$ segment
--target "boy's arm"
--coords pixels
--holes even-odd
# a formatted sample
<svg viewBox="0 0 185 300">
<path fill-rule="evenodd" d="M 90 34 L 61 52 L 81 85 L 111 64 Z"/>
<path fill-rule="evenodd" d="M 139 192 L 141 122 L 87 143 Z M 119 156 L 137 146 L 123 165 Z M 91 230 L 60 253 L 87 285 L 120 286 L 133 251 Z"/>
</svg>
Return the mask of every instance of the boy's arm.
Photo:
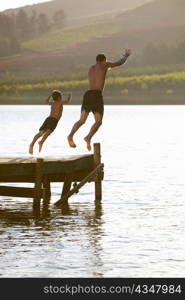
<svg viewBox="0 0 185 300">
<path fill-rule="evenodd" d="M 51 94 L 50 96 L 47 97 L 46 102 L 46 103 L 51 105 L 53 101 L 52 98 Z"/>
<path fill-rule="evenodd" d="M 130 49 L 126 49 L 125 52 L 125 53 L 121 59 L 117 61 L 112 63 L 113 62 L 107 62 L 107 63 L 106 67 L 108 68 L 112 68 L 123 65 L 126 61 L 129 56 L 130 56 L 131 52 L 131 51 Z"/>
<path fill-rule="evenodd" d="M 72 93 L 69 93 L 67 99 L 66 100 L 62 100 L 63 105 L 64 104 L 68 104 L 72 98 Z"/>
</svg>

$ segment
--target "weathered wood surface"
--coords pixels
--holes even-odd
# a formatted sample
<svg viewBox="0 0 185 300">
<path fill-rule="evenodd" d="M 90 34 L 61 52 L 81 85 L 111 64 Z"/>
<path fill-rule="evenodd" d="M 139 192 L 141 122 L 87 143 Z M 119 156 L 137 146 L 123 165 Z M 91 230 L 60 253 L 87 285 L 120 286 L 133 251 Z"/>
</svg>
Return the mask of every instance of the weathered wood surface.
<svg viewBox="0 0 185 300">
<path fill-rule="evenodd" d="M 97 200 L 101 200 L 102 198 L 102 183 L 101 174 L 100 171 L 97 175 L 95 182 L 95 199 Z M 101 164 L 101 151 L 100 144 L 96 143 L 98 144 L 94 144 L 94 165 L 96 166 L 100 164 Z"/>
<path fill-rule="evenodd" d="M 49 198 L 51 194 L 50 186 L 50 182 L 64 182 L 61 197 L 58 203 L 67 203 L 68 198 L 75 193 L 78 192 L 81 187 L 88 182 L 93 181 L 95 182 L 95 199 L 101 199 L 102 193 L 101 181 L 103 180 L 103 165 L 101 162 L 100 144 L 94 144 L 94 154 L 79 155 L 64 157 L 46 157 L 42 158 L 32 157 L 0 157 L 0 182 L 3 183 L 7 182 L 10 183 L 17 182 L 15 183 L 27 182 L 34 183 L 34 188 L 14 187 L 0 185 L 0 195 L 23 197 L 30 197 L 34 199 L 33 205 L 33 209 L 40 212 L 40 201 L 42 197 L 45 200 Z M 72 189 L 70 184 L 75 183 Z"/>
<path fill-rule="evenodd" d="M 19 197 L 34 198 L 35 196 L 35 189 L 33 188 L 18 187 L 6 186 L 0 186 L 0 195 L 3 196 L 10 196 Z M 45 190 L 44 189 L 40 189 L 38 193 L 39 198 L 44 198 L 44 194 Z"/>
<path fill-rule="evenodd" d="M 39 158 L 39 157 L 34 157 L 30 156 L 26 157 L 10 157 L 6 156 L 8 157 L 0 157 L 0 164 L 11 164 L 28 163 L 36 163 Z M 55 161 L 53 162 L 60 161 L 65 162 L 77 160 L 85 157 L 89 157 L 93 155 L 94 154 L 86 154 L 84 155 L 77 155 L 61 157 L 62 156 L 49 157 L 51 156 L 40 157 L 42 159 L 43 157 L 44 161 L 45 162 L 50 162 Z"/>
<path fill-rule="evenodd" d="M 94 162 L 93 161 L 93 155 L 86 155 L 82 155 L 66 157 L 55 157 L 57 158 L 49 157 L 44 157 L 43 172 L 44 176 L 48 175 L 47 176 L 48 181 L 63 181 L 67 173 L 79 174 L 79 178 L 82 171 L 82 173 L 93 169 Z M 37 158 L 27 157 L 29 158 L 23 158 L 19 157 L 15 158 L 9 157 L 0 157 L 0 182 L 35 182 L 35 167 L 36 169 Z M 76 178 L 73 179 L 76 180 Z"/>
</svg>

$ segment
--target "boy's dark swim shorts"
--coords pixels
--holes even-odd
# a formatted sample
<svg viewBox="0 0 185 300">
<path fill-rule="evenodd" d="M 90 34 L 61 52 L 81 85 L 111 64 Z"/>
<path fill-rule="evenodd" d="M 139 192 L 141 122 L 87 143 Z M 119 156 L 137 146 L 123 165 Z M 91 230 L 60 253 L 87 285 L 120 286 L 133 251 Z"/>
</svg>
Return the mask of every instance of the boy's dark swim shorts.
<svg viewBox="0 0 185 300">
<path fill-rule="evenodd" d="M 104 110 L 104 106 L 102 92 L 98 90 L 89 90 L 84 94 L 82 106 L 81 109 L 81 111 L 85 110 L 86 112 L 90 112 L 92 111 L 93 113 L 97 112 L 103 115 Z"/>
<path fill-rule="evenodd" d="M 46 118 L 44 122 L 40 128 L 39 131 L 44 130 L 51 129 L 49 130 L 54 131 L 58 123 L 58 120 L 57 119 L 52 117 L 47 117 L 49 118 Z"/>
</svg>

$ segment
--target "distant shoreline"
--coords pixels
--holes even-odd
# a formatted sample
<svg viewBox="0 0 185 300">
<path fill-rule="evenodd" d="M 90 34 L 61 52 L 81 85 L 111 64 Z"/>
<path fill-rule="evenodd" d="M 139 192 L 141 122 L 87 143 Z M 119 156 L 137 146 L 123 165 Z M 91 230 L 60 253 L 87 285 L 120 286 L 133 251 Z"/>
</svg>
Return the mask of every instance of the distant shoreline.
<svg viewBox="0 0 185 300">
<path fill-rule="evenodd" d="M 104 95 L 104 104 L 107 105 L 185 105 L 185 97 L 182 93 L 178 95 L 177 94 L 171 95 L 146 95 L 137 95 L 139 96 L 133 95 L 126 96 L 110 95 Z M 46 105 L 45 101 L 44 101 L 43 97 L 36 98 L 32 97 L 0 97 L 0 105 Z M 73 96 L 74 100 L 72 98 L 72 102 L 68 105 L 81 105 L 82 101 L 82 97 L 77 97 Z"/>
</svg>

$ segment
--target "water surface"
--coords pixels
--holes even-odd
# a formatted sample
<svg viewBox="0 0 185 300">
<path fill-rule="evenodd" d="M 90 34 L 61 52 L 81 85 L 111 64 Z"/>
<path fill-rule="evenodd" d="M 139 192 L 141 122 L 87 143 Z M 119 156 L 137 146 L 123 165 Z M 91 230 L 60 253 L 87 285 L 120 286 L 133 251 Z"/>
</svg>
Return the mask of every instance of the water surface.
<svg viewBox="0 0 185 300">
<path fill-rule="evenodd" d="M 53 206 L 54 202 L 59 199 L 62 187 L 62 183 L 52 183 L 52 197 L 50 206 L 43 213 L 39 219 L 34 218 L 32 211 L 32 199 L 22 198 L 0 197 L 0 277 L 185 277 L 185 245 L 184 241 L 185 227 L 185 140 L 184 136 L 185 120 L 185 106 L 106 106 L 103 125 L 94 137 L 93 142 L 101 142 L 102 150 L 102 160 L 105 165 L 105 178 L 103 184 L 103 198 L 101 203 L 95 203 L 94 198 L 94 184 L 90 183 L 84 186 L 79 193 L 70 198 L 68 210 L 62 211 Z M 49 112 L 49 106 L 0 106 L 0 117 L 1 121 L 0 136 L 0 156 L 26 156 L 29 143 Z M 72 125 L 78 118 L 80 111 L 80 106 L 66 106 L 63 116 L 54 132 L 48 139 L 43 147 L 42 156 L 53 155 L 67 155 L 87 153 L 83 139 L 90 127 L 93 120 L 92 116 L 76 135 L 75 140 L 78 145 L 78 149 L 69 149 L 67 144 L 66 137 Z M 37 144 L 35 150 L 35 155 L 39 156 Z"/>
</svg>

